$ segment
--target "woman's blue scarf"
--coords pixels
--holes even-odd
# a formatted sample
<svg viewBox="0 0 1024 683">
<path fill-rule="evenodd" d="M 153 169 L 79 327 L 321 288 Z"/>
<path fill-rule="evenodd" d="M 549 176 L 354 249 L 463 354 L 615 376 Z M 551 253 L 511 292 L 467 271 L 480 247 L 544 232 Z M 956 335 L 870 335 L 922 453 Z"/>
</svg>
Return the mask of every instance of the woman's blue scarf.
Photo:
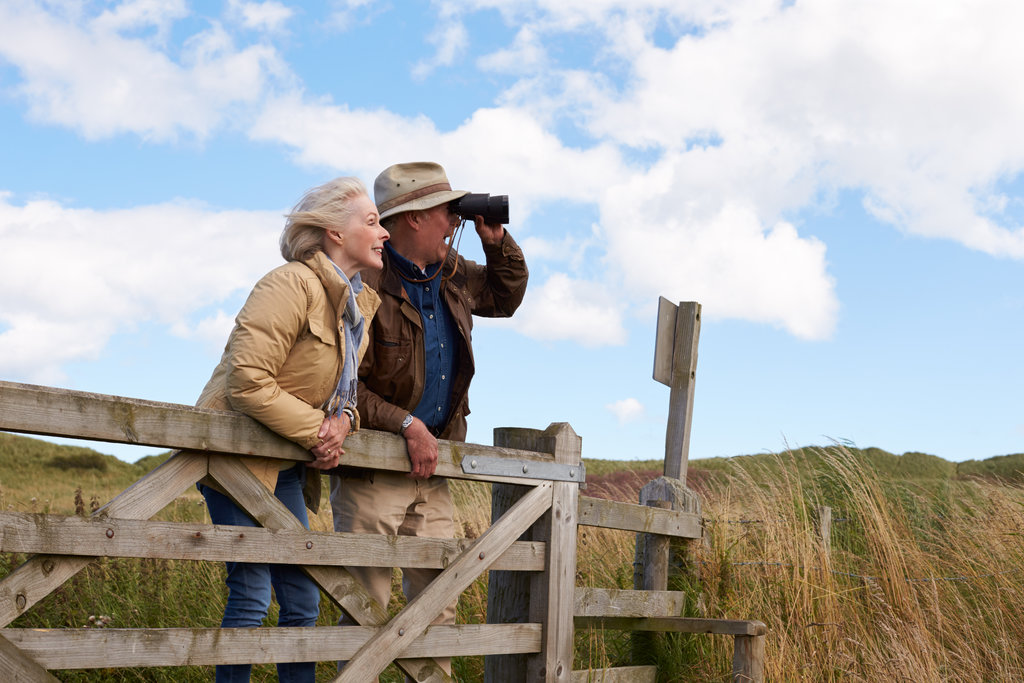
<svg viewBox="0 0 1024 683">
<path fill-rule="evenodd" d="M 348 286 L 348 297 L 342 317 L 340 329 L 344 336 L 345 350 L 345 357 L 338 386 L 328 405 L 332 407 L 330 416 L 339 416 L 345 407 L 355 410 L 357 401 L 358 363 L 358 350 L 363 338 L 365 320 L 356 303 L 356 297 L 364 287 L 359 272 L 350 281 L 341 269 L 332 261 L 336 272 Z"/>
</svg>

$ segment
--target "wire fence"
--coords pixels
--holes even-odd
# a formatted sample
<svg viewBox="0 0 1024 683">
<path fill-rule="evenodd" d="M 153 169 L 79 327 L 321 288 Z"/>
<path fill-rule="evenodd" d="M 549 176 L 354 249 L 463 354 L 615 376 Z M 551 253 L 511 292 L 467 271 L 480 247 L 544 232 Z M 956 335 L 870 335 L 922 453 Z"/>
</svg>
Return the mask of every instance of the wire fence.
<svg viewBox="0 0 1024 683">
<path fill-rule="evenodd" d="M 972 575 L 913 577 L 904 577 L 903 581 L 910 583 L 949 582 L 968 582 L 1021 573 L 1023 569 L 1012 569 L 1003 571 Z M 733 561 L 729 566 L 746 567 L 771 567 L 819 571 L 827 571 L 821 567 L 800 565 L 775 561 Z M 785 522 L 790 521 L 780 517 L 772 519 L 705 519 L 705 524 L 710 525 L 722 524 L 727 525 L 750 525 Z M 865 581 L 882 581 L 885 577 L 860 574 L 832 569 L 827 569 L 830 574 Z M 834 517 L 830 519 L 831 524 L 842 523 L 856 523 L 856 519 L 849 517 Z"/>
<path fill-rule="evenodd" d="M 1006 571 L 981 574 L 970 576 L 946 576 L 913 578 L 904 576 L 903 581 L 910 583 L 921 583 L 947 581 L 965 582 L 1021 573 L 1020 568 Z M 822 567 L 798 565 L 790 563 L 763 561 L 738 561 L 729 563 L 733 566 L 756 566 L 790 568 L 798 568 L 802 570 L 824 571 Z M 885 577 L 858 574 L 829 569 L 831 574 L 867 581 L 882 581 Z"/>
</svg>

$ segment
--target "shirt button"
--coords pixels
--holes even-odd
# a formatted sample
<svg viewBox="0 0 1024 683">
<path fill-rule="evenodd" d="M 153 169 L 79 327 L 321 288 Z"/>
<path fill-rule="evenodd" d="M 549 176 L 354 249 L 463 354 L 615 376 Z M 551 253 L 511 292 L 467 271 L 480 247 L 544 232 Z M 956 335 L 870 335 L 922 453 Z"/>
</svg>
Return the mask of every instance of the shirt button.
<svg viewBox="0 0 1024 683">
<path fill-rule="evenodd" d="M 425 291 L 429 292 L 431 287 L 427 286 L 425 287 Z"/>
<path fill-rule="evenodd" d="M 429 319 L 433 319 L 435 315 L 431 314 L 427 317 L 429 317 Z"/>
<path fill-rule="evenodd" d="M 438 406 L 437 409 L 438 412 L 441 412 L 442 409 L 441 406 Z"/>
<path fill-rule="evenodd" d="M 441 377 L 442 380 L 445 380 L 446 379 L 446 375 L 442 374 Z"/>
</svg>

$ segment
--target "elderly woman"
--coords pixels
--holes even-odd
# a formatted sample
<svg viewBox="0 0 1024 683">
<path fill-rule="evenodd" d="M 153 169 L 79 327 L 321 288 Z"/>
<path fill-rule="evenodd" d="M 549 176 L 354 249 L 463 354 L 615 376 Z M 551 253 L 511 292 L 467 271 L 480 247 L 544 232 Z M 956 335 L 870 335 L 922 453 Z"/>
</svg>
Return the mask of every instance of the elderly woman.
<svg viewBox="0 0 1024 683">
<path fill-rule="evenodd" d="M 280 244 L 286 263 L 264 276 L 255 286 L 238 315 L 221 360 L 198 401 L 200 407 L 241 411 L 278 433 L 308 449 L 316 459 L 308 464 L 247 457 L 244 462 L 308 529 L 307 505 L 315 511 L 320 503 L 320 471 L 338 466 L 345 437 L 358 427 L 356 400 L 357 369 L 367 342 L 365 328 L 380 302 L 376 293 L 361 283 L 360 270 L 382 268 L 382 248 L 390 234 L 379 224 L 379 215 L 363 184 L 355 178 L 338 178 L 308 192 L 287 217 Z M 297 566 L 227 562 L 228 599 L 221 627 L 259 627 L 269 608 L 272 586 L 280 607 L 278 626 L 314 626 L 318 615 L 320 594 L 316 585 Z M 254 522 L 211 482 L 199 485 L 214 524 L 254 526 Z M 278 664 L 278 675 L 281 682 L 314 682 L 315 662 Z M 216 681 L 249 681 L 251 665 L 218 665 Z M 315 469 L 307 478 L 307 466 Z"/>
</svg>

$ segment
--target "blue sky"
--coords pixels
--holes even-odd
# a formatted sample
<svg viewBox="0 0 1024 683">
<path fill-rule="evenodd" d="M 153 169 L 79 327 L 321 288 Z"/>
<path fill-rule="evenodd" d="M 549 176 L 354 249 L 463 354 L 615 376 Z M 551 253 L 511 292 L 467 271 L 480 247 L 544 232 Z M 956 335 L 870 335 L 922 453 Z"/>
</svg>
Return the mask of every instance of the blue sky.
<svg viewBox="0 0 1024 683">
<path fill-rule="evenodd" d="M 510 195 L 511 232 L 525 249 L 532 277 L 523 307 L 511 321 L 479 321 L 474 332 L 478 371 L 471 391 L 470 441 L 490 444 L 493 427 L 569 422 L 583 438 L 585 458 L 661 459 L 669 390 L 651 379 L 657 297 L 703 304 L 690 458 L 738 455 L 842 441 L 896 452 L 923 451 L 956 461 L 1024 451 L 1019 341 L 1024 335 L 1024 100 L 1019 89 L 1024 6 L 1005 2 L 682 0 L 482 0 L 419 2 L 338 1 L 319 3 L 158 0 L 116 2 L 4 0 L 0 10 L 0 379 L 187 404 L 193 403 L 217 361 L 237 309 L 257 278 L 281 261 L 276 245 L 283 216 L 306 189 L 339 175 L 356 175 L 368 184 L 391 163 L 427 159 L 441 162 L 457 189 Z M 98 449 L 132 461 L 154 450 L 97 443 Z M 460 247 L 470 259 L 483 253 L 470 229 Z"/>
</svg>

